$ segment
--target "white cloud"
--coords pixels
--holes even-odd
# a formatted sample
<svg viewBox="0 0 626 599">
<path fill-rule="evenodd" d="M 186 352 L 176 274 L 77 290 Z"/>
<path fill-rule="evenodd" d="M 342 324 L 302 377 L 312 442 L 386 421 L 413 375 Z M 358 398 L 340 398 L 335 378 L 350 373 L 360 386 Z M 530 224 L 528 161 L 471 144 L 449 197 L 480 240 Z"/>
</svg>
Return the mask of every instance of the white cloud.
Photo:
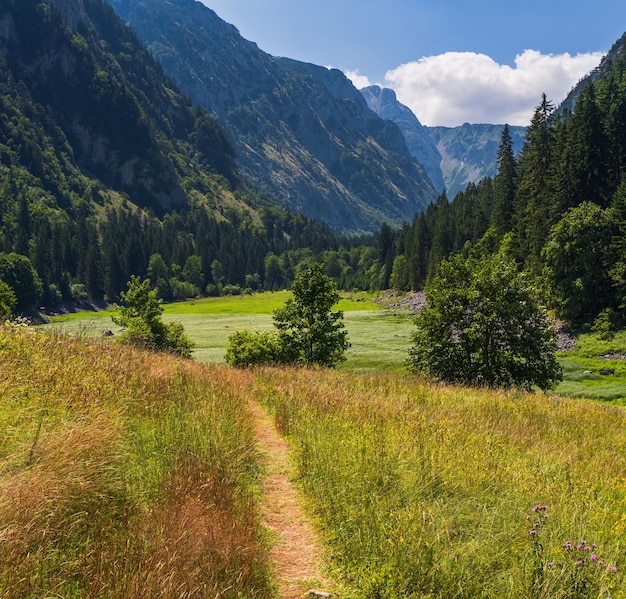
<svg viewBox="0 0 626 599">
<path fill-rule="evenodd" d="M 534 109 L 540 102 L 542 93 L 546 93 L 548 99 L 558 104 L 581 78 L 598 65 L 603 53 L 545 55 L 535 50 L 526 50 L 515 58 L 515 67 L 499 64 L 485 54 L 450 52 L 440 55 L 427 57 L 400 66 L 386 73 L 386 85 L 395 90 L 399 101 L 410 107 L 423 124 L 432 125 L 456 126 L 465 123 L 507 123 L 511 125 L 528 125 Z M 359 75 L 357 70 L 356 77 L 366 79 Z"/>
<path fill-rule="evenodd" d="M 358 89 L 362 89 L 368 87 L 372 84 L 366 75 L 360 75 L 359 69 L 354 70 L 344 70 L 345 76 L 352 81 L 353 85 Z"/>
</svg>

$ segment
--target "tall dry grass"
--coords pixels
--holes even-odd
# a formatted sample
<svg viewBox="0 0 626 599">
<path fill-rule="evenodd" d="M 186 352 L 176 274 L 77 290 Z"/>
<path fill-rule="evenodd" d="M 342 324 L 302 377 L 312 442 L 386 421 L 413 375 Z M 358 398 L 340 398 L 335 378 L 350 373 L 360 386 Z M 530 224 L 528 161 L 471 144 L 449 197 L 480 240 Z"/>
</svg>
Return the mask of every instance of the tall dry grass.
<svg viewBox="0 0 626 599">
<path fill-rule="evenodd" d="M 260 530 L 255 499 L 257 469 L 253 433 L 246 406 L 250 375 L 220 367 L 209 367 L 165 356 L 8 325 L 0 327 L 0 598 L 47 597 L 177 597 L 272 597 L 273 591 L 267 554 Z"/>
<path fill-rule="evenodd" d="M 405 375 L 365 375 L 294 370 L 288 373 L 267 370 L 257 378 L 256 390 L 273 412 L 278 425 L 289 438 L 297 460 L 301 482 L 324 533 L 336 572 L 346 585 L 345 597 L 374 598 L 584 598 L 626 597 L 626 414 L 622 408 L 520 393 L 506 393 L 427 385 Z"/>
</svg>

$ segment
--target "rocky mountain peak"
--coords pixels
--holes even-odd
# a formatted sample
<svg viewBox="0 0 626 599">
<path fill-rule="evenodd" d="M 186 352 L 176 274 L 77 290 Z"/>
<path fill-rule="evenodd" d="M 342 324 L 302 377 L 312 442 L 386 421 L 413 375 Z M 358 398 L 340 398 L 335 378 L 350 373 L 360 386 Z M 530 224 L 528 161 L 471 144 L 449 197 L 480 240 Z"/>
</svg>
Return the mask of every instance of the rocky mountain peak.
<svg viewBox="0 0 626 599">
<path fill-rule="evenodd" d="M 437 192 L 441 192 L 445 187 L 444 179 L 440 165 L 442 158 L 440 153 L 425 127 L 420 122 L 411 109 L 399 102 L 393 90 L 375 85 L 360 90 L 368 105 L 379 117 L 393 122 L 399 127 L 403 134 L 410 152 L 424 168 Z"/>
</svg>

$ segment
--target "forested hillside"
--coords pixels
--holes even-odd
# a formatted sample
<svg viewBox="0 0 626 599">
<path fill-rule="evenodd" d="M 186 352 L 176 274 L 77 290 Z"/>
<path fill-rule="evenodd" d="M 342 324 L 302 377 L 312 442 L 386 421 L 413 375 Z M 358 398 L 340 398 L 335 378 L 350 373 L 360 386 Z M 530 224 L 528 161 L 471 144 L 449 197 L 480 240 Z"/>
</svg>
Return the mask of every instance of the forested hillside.
<svg viewBox="0 0 626 599">
<path fill-rule="evenodd" d="M 0 277 L 16 289 L 19 309 L 72 301 L 83 302 L 117 298 L 131 274 L 161 277 L 163 296 L 171 300 L 231 285 L 238 286 L 263 284 L 266 256 L 304 247 L 318 250 L 332 247 L 338 242 L 327 228 L 272 206 L 268 199 L 247 188 L 235 170 L 233 151 L 218 122 L 180 93 L 135 35 L 103 0 L 24 0 L 0 4 Z M 286 285 L 288 280 L 282 271 L 271 280 L 272 285 Z"/>
</svg>

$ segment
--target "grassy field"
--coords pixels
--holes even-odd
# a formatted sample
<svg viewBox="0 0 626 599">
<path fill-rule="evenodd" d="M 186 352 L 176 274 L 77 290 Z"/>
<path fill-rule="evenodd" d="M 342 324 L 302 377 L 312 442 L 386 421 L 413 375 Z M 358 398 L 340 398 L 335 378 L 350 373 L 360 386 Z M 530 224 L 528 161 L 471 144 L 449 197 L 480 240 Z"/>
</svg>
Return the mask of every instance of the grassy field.
<svg viewBox="0 0 626 599">
<path fill-rule="evenodd" d="M 110 326 L 109 314 L 96 314 L 88 328 L 75 316 L 62 323 L 86 334 L 75 339 L 47 325 L 47 332 L 9 325 L 0 328 L 0 501 L 0 597 L 198 597 L 275 598 L 264 532 L 259 523 L 258 465 L 247 402 L 258 397 L 288 440 L 308 506 L 321 528 L 331 570 L 328 577 L 338 582 L 344 599 L 626 599 L 626 412 L 619 406 L 542 394 L 509 393 L 431 385 L 400 371 L 412 324 L 403 315 L 374 310 L 363 301 L 345 316 L 354 344 L 344 370 L 265 369 L 253 372 L 137 351 L 109 343 L 98 332 Z M 221 313 L 216 302 L 177 305 L 175 318 L 199 323 L 193 335 L 206 334 L 209 324 L 225 338 L 234 327 L 269 325 L 271 317 L 263 302 L 245 308 L 253 313 Z M 606 346 L 594 337 L 583 337 L 573 357 L 592 370 Z M 610 346 L 618 350 L 624 340 L 617 337 Z"/>
<path fill-rule="evenodd" d="M 288 292 L 278 292 L 204 299 L 165 305 L 164 320 L 179 320 L 195 344 L 194 357 L 203 362 L 218 363 L 223 362 L 228 338 L 234 331 L 245 329 L 262 331 L 272 329 L 272 311 L 283 305 L 289 296 Z M 383 309 L 367 294 L 357 294 L 344 297 L 337 308 L 342 310 L 352 346 L 347 354 L 347 361 L 339 366 L 340 370 L 370 370 L 403 371 L 413 327 L 411 313 Z M 600 360 L 600 356 L 626 354 L 626 332 L 620 332 L 612 341 L 600 341 L 596 335 L 582 335 L 573 351 L 562 353 L 558 358 L 564 369 L 564 380 L 555 391 L 559 394 L 626 403 L 626 360 Z M 52 326 L 69 332 L 99 337 L 101 329 L 110 329 L 115 333 L 120 332 L 111 321 L 111 311 L 88 313 L 82 312 L 52 319 Z M 599 374 L 604 369 L 614 370 L 612 375 Z"/>
<path fill-rule="evenodd" d="M 182 323 L 187 333 L 195 344 L 193 355 L 198 361 L 217 363 L 223 362 L 228 338 L 233 332 L 244 329 L 261 331 L 272 329 L 272 311 L 284 304 L 290 295 L 286 292 L 264 293 L 248 296 L 232 296 L 169 304 L 165 305 L 163 319 L 167 321 L 176 320 Z M 410 342 L 411 314 L 395 315 L 387 311 L 381 311 L 370 295 L 357 294 L 344 297 L 336 308 L 343 311 L 352 346 L 348 353 L 348 360 L 340 368 L 357 369 L 386 369 L 397 370 L 402 368 Z M 114 311 L 82 312 L 52 318 L 51 324 L 45 326 L 76 334 L 93 337 L 101 336 L 102 329 L 108 329 L 117 335 L 120 329 L 111 320 Z"/>
<path fill-rule="evenodd" d="M 626 564 L 624 557 L 626 530 L 626 414 L 622 409 L 589 402 L 518 393 L 501 393 L 426 385 L 406 376 L 389 374 L 293 372 L 268 371 L 257 377 L 257 392 L 275 415 L 276 423 L 290 441 L 299 469 L 300 481 L 322 529 L 336 574 L 345 584 L 343 598 L 416 598 L 601 599 L 626 597 Z"/>
<path fill-rule="evenodd" d="M 0 327 L 0 597 L 11 599 L 41 597 L 177 598 L 182 597 L 268 598 L 274 596 L 267 551 L 258 519 L 256 476 L 258 471 L 252 427 L 247 410 L 251 374 L 216 365 L 210 366 L 90 340 L 79 339 L 8 325 Z"/>
<path fill-rule="evenodd" d="M 626 404 L 626 359 L 626 331 L 620 331 L 612 340 L 601 340 L 597 335 L 587 334 L 580 335 L 576 346 L 573 351 L 560 354 L 560 361 L 564 370 L 564 382 L 559 386 L 558 391 L 573 397 L 591 397 L 602 400 L 618 400 L 622 405 Z"/>
</svg>

